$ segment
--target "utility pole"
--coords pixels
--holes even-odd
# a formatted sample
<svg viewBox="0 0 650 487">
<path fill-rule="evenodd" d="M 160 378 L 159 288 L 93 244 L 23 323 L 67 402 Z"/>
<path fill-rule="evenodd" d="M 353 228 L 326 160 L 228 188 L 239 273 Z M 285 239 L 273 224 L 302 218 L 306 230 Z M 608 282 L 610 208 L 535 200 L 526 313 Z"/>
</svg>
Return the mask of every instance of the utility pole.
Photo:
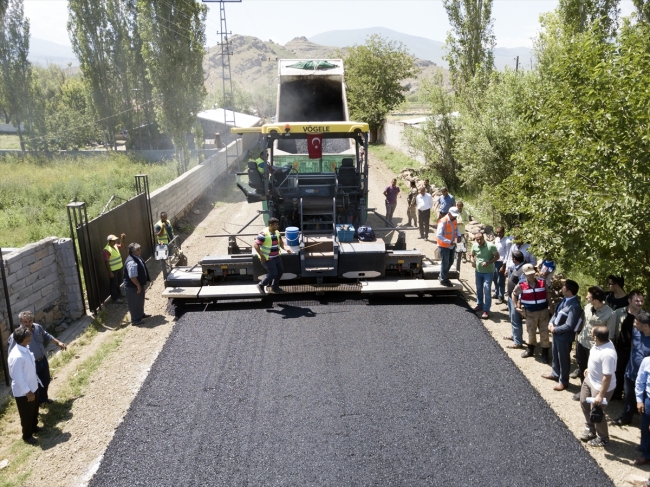
<svg viewBox="0 0 650 487">
<path fill-rule="evenodd" d="M 518 72 L 519 62 L 519 56 L 516 56 L 515 61 L 516 59 L 516 72 Z"/>
</svg>

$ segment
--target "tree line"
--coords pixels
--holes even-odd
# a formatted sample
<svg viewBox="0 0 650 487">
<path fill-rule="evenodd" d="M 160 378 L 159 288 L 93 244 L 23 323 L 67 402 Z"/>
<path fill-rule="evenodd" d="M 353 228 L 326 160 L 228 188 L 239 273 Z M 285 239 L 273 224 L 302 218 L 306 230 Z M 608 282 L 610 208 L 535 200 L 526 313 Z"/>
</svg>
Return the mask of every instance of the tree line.
<svg viewBox="0 0 650 487">
<path fill-rule="evenodd" d="M 121 132 L 133 145 L 135 134 L 145 135 L 150 141 L 159 132 L 168 133 L 182 161 L 188 149 L 187 133 L 192 133 L 202 144 L 203 134 L 195 119 L 205 97 L 203 61 L 206 40 L 205 31 L 207 7 L 199 3 L 180 0 L 68 0 L 68 29 L 73 49 L 80 62 L 80 75 L 71 74 L 69 69 L 52 66 L 45 68 L 34 66 L 28 61 L 30 31 L 29 22 L 24 15 L 23 0 L 0 0 L 0 114 L 17 128 L 22 150 L 50 150 L 78 148 L 99 140 L 114 147 L 117 134 Z"/>
<path fill-rule="evenodd" d="M 421 94 L 432 112 L 423 130 L 411 130 L 407 136 L 414 153 L 424 154 L 428 163 L 450 189 L 469 191 L 494 208 L 499 221 L 512 227 L 519 224 L 521 234 L 532 243 L 538 255 L 550 254 L 568 271 L 576 271 L 599 279 L 611 274 L 623 275 L 631 286 L 640 287 L 650 294 L 650 226 L 646 217 L 650 212 L 650 14 L 650 0 L 634 0 L 636 11 L 630 18 L 620 18 L 618 0 L 561 0 L 556 10 L 540 17 L 541 31 L 534 43 L 535 63 L 532 69 L 495 71 L 491 54 L 494 44 L 490 0 L 444 0 L 452 28 L 447 39 L 448 59 L 452 89 L 444 84 L 441 76 L 423 83 Z"/>
</svg>

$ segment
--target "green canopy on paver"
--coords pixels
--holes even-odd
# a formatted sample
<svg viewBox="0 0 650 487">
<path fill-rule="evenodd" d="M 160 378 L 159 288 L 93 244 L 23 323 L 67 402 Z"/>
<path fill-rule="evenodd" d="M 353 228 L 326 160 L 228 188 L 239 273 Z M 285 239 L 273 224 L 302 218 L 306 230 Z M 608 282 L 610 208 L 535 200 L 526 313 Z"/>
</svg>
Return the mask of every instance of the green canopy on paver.
<svg viewBox="0 0 650 487">
<path fill-rule="evenodd" d="M 338 66 L 323 60 L 317 61 L 309 60 L 311 61 L 302 61 L 289 66 L 287 67 L 292 68 L 308 70 L 326 70 L 331 69 L 339 67 Z"/>
</svg>

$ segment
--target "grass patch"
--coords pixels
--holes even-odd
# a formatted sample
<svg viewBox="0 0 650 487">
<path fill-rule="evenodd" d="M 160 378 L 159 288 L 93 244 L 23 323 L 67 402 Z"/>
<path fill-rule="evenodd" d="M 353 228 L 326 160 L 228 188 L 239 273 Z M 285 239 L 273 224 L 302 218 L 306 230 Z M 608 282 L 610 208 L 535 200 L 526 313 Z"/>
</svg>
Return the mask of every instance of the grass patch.
<svg viewBox="0 0 650 487">
<path fill-rule="evenodd" d="M 404 168 L 411 168 L 418 169 L 422 168 L 422 164 L 416 160 L 401 152 L 383 144 L 373 144 L 369 146 L 369 153 L 374 157 L 380 160 L 396 177 Z M 403 192 L 410 188 L 408 188 L 403 180 L 398 179 L 398 185 Z M 386 185 L 390 184 L 390 181 L 386 181 Z"/>
<path fill-rule="evenodd" d="M 104 155 L 89 157 L 55 156 L 50 158 L 43 156 L 7 156 L 0 158 L 0 170 L 3 176 L 0 182 L 0 247 L 19 247 L 52 235 L 67 236 L 70 232 L 67 218 L 66 205 L 73 200 L 87 202 L 89 219 L 99 215 L 113 194 L 127 200 L 135 195 L 134 174 L 149 174 L 149 187 L 152 191 L 170 182 L 177 177 L 175 162 L 149 163 L 129 155 L 109 152 Z"/>
<path fill-rule="evenodd" d="M 19 137 L 17 135 L 13 135 L 1 134 L 0 137 L 0 150 L 21 150 Z"/>
<path fill-rule="evenodd" d="M 75 367 L 57 394 L 57 401 L 49 406 L 45 415 L 40 415 L 47 431 L 39 436 L 47 441 L 48 436 L 61 433 L 58 424 L 70 418 L 70 411 L 75 400 L 81 396 L 93 373 L 97 372 L 107 357 L 120 346 L 125 330 L 116 333 L 115 337 L 103 344 L 89 357 Z M 9 466 L 2 470 L 2 476 L 0 480 L 0 487 L 13 487 L 23 485 L 31 475 L 30 461 L 35 448 L 26 444 L 20 439 L 20 426 L 15 401 L 11 401 L 0 408 L 0 419 L 4 424 L 3 430 L 6 430 L 7 423 L 15 421 L 17 428 L 16 439 L 10 444 L 7 455 L 10 461 Z M 75 357 L 79 347 L 86 346 L 99 331 L 104 330 L 105 312 L 101 312 L 75 343 L 73 350 L 64 351 L 56 355 L 50 362 L 52 368 L 60 367 L 68 363 Z"/>
</svg>

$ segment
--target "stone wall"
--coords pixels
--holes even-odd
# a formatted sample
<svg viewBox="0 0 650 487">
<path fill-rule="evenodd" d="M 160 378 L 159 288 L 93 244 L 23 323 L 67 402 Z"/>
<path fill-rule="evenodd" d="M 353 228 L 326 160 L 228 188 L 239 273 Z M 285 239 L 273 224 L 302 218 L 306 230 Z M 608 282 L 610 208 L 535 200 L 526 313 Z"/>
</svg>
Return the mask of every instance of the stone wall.
<svg viewBox="0 0 650 487">
<path fill-rule="evenodd" d="M 403 136 L 404 131 L 406 127 L 404 124 L 397 122 L 386 122 L 378 131 L 377 137 L 379 142 L 400 151 L 416 160 L 424 165 L 426 162 L 423 156 L 421 155 L 414 156 L 409 153 L 409 147 Z"/>
<path fill-rule="evenodd" d="M 30 310 L 35 314 L 35 321 L 47 327 L 66 326 L 66 322 L 77 319 L 83 315 L 84 309 L 81 291 L 79 285 L 73 244 L 69 238 L 48 237 L 2 256 L 5 264 L 5 270 L 14 325 L 19 324 L 18 315 L 21 311 Z M 6 303 L 5 304 L 3 284 L 0 279 L 0 334 L 4 345 L 10 332 Z"/>
</svg>

